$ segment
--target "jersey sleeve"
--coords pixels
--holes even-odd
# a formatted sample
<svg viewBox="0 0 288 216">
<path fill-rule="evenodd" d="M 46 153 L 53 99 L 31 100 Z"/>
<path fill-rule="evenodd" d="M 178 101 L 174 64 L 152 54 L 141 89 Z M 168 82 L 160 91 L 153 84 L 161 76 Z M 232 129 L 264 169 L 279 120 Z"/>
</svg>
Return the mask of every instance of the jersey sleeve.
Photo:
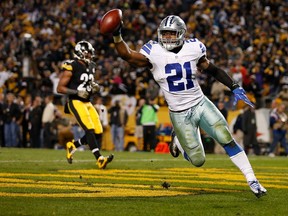
<svg viewBox="0 0 288 216">
<path fill-rule="evenodd" d="M 72 61 L 67 61 L 63 62 L 63 64 L 61 66 L 61 70 L 63 71 L 67 70 L 68 71 L 72 71 L 73 70 Z"/>
<path fill-rule="evenodd" d="M 207 55 L 206 52 L 206 46 L 200 41 L 198 41 L 199 49 L 199 53 L 197 61 L 198 64 L 198 60 L 202 57 Z"/>
<path fill-rule="evenodd" d="M 140 53 L 147 57 L 148 59 L 151 53 L 153 43 L 156 43 L 151 40 L 150 41 L 143 45 L 141 49 L 140 48 Z"/>
</svg>

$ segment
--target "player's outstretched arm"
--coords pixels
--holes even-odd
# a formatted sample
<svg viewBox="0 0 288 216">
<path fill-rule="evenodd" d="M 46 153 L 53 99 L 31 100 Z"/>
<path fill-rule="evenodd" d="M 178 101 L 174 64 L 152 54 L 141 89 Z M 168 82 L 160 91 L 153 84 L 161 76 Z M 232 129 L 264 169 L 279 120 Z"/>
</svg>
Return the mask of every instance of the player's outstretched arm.
<svg viewBox="0 0 288 216">
<path fill-rule="evenodd" d="M 113 33 L 113 38 L 115 45 L 117 51 L 120 57 L 129 63 L 135 66 L 142 67 L 150 66 L 150 62 L 149 61 L 145 56 L 140 53 L 136 51 L 131 49 L 123 39 L 121 35 L 121 31 L 122 25 Z"/>
<path fill-rule="evenodd" d="M 72 76 L 72 75 L 71 71 L 64 70 L 61 74 L 59 82 L 57 88 L 57 92 L 62 94 L 71 95 L 76 95 L 76 94 L 80 97 L 84 99 L 87 99 L 89 97 L 89 93 L 85 90 L 77 90 L 68 88 L 67 85 L 69 82 Z"/>
<path fill-rule="evenodd" d="M 207 73 L 209 73 L 211 75 L 220 82 L 230 88 L 234 95 L 234 101 L 233 105 L 235 106 L 239 100 L 242 100 L 247 104 L 252 107 L 254 107 L 253 103 L 249 100 L 244 89 L 236 83 L 233 80 L 226 72 L 210 62 L 204 55 L 199 61 L 197 66 L 202 70 Z"/>
</svg>

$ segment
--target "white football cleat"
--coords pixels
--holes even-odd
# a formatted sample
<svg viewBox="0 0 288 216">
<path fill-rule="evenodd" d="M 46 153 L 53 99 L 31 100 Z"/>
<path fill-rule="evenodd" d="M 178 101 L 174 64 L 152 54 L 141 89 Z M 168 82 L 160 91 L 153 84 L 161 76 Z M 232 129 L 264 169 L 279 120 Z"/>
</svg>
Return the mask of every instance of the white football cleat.
<svg viewBox="0 0 288 216">
<path fill-rule="evenodd" d="M 267 190 L 256 180 L 252 181 L 249 181 L 248 184 L 250 187 L 250 188 L 257 198 L 261 198 L 259 197 L 266 195 Z"/>
</svg>

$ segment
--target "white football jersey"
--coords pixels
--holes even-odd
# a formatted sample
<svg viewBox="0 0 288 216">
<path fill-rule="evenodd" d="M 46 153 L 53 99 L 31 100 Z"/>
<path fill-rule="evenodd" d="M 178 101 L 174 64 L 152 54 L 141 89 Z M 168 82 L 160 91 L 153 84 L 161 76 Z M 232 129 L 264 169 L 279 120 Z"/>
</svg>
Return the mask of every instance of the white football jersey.
<svg viewBox="0 0 288 216">
<path fill-rule="evenodd" d="M 157 42 L 153 41 L 150 41 L 141 48 L 140 52 L 148 58 L 152 65 L 151 71 L 155 80 L 160 86 L 166 100 L 171 111 L 180 111 L 185 110 L 199 103 L 203 99 L 204 95 L 196 78 L 198 60 L 204 55 L 206 55 L 206 48 L 204 44 L 197 39 L 190 39 L 185 41 L 181 50 L 176 54 L 165 49 Z"/>
</svg>

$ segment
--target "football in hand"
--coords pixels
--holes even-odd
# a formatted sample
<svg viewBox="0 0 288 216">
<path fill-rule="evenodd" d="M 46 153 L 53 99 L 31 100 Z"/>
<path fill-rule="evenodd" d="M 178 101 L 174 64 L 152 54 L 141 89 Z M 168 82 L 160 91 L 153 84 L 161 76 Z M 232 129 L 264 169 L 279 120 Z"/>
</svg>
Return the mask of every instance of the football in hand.
<svg viewBox="0 0 288 216">
<path fill-rule="evenodd" d="M 113 33 L 116 30 L 120 27 L 122 20 L 122 11 L 119 9 L 113 9 L 105 13 L 100 22 L 100 33 L 105 35 Z"/>
</svg>

